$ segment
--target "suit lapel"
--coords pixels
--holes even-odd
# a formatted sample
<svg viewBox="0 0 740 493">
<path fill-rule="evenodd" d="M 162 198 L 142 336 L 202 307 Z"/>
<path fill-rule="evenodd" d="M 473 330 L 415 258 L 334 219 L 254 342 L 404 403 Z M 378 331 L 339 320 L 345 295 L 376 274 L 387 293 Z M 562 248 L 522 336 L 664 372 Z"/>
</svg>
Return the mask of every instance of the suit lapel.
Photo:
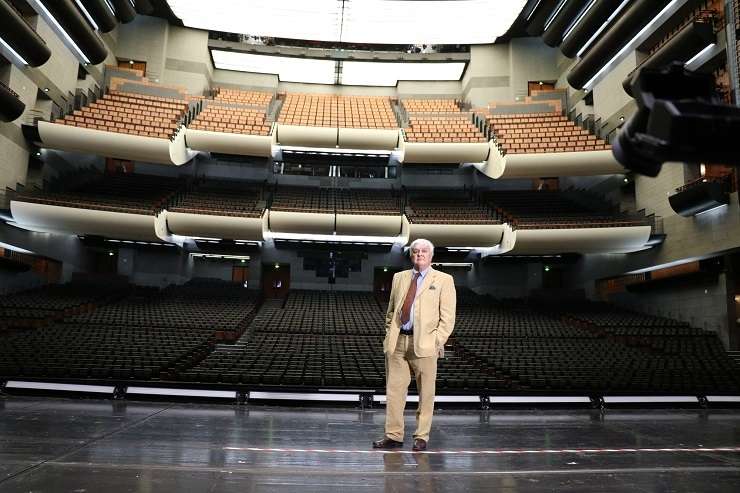
<svg viewBox="0 0 740 493">
<path fill-rule="evenodd" d="M 427 289 L 433 282 L 436 276 L 436 271 L 429 267 L 429 271 L 423 280 L 422 284 L 419 289 L 416 295 L 417 297 Z"/>
</svg>

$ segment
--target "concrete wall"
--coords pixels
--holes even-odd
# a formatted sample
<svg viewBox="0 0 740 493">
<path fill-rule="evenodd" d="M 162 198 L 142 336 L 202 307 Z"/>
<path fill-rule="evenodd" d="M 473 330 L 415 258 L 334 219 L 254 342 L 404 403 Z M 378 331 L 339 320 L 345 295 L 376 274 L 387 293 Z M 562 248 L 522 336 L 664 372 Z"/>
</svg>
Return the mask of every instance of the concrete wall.
<svg viewBox="0 0 740 493">
<path fill-rule="evenodd" d="M 462 91 L 465 100 L 470 102 L 474 107 L 484 107 L 491 101 L 504 101 L 512 99 L 510 66 L 510 51 L 508 45 L 502 44 L 498 45 L 471 45 L 471 59 L 462 80 Z"/>
<path fill-rule="evenodd" d="M 26 180 L 29 154 L 28 146 L 22 134 L 21 125 L 30 110 L 34 107 L 38 90 L 35 84 L 19 69 L 12 65 L 6 65 L 0 68 L 0 79 L 16 92 L 26 107 L 24 114 L 13 122 L 0 122 L 0 196 L 4 195 L 6 188 L 16 189 L 16 184 L 25 184 Z"/>
<path fill-rule="evenodd" d="M 623 89 L 622 83 L 629 73 L 634 70 L 637 64 L 637 56 L 636 52 L 632 52 L 611 71 L 609 75 L 595 85 L 593 89 L 595 117 L 605 122 L 624 113 L 623 109 L 630 106 L 633 100 Z"/>
<path fill-rule="evenodd" d="M 219 69 L 214 69 L 213 74 L 213 85 L 240 89 L 251 89 L 275 92 L 278 90 L 279 82 L 277 75 L 267 74 L 246 73 L 235 71 Z"/>
<path fill-rule="evenodd" d="M 75 94 L 78 88 L 85 91 L 95 90 L 97 83 L 91 75 L 83 79 L 78 79 L 79 60 L 75 56 L 40 16 L 31 16 L 26 18 L 44 40 L 51 51 L 51 57 L 46 63 L 37 68 L 27 67 L 20 68 L 10 64 L 0 65 L 0 79 L 18 94 L 26 107 L 26 112 L 19 118 L 11 123 L 0 122 L 0 199 L 4 196 L 6 188 L 15 189 L 17 184 L 25 184 L 27 180 L 29 149 L 21 130 L 22 123 L 30 119 L 30 114 L 48 119 L 52 116 L 52 107 L 55 103 L 59 108 L 69 108 L 73 102 Z M 116 30 L 101 37 L 109 50 L 109 56 L 105 63 L 115 62 L 111 49 L 117 44 L 118 34 Z M 89 67 L 91 73 L 100 73 L 103 64 Z M 50 89 L 48 93 L 41 92 L 46 88 Z"/>
<path fill-rule="evenodd" d="M 489 260 L 478 264 L 468 274 L 467 286 L 478 294 L 489 294 L 498 298 L 519 298 L 528 296 L 532 291 L 542 288 L 542 264 L 537 262 L 529 263 L 513 263 L 506 261 Z"/>
<path fill-rule="evenodd" d="M 392 87 L 345 86 L 280 82 L 277 75 L 249 73 L 217 69 L 213 73 L 213 84 L 217 86 L 285 92 L 345 95 L 368 95 L 398 97 L 412 97 L 416 96 L 429 97 L 461 98 L 461 81 L 422 82 L 412 81 L 399 81 L 398 86 Z"/>
<path fill-rule="evenodd" d="M 659 264 L 677 260 L 716 253 L 735 248 L 740 247 L 740 210 L 737 193 L 731 195 L 729 206 L 717 209 L 689 218 L 685 218 L 676 214 L 670 207 L 667 195 L 685 183 L 684 166 L 679 163 L 665 163 L 658 177 L 652 178 L 637 175 L 635 179 L 637 208 L 663 217 L 664 232 L 668 235 L 666 241 L 661 248 L 656 260 Z"/>
<path fill-rule="evenodd" d="M 147 76 L 153 80 L 162 79 L 165 69 L 170 29 L 167 21 L 159 18 L 146 16 L 137 16 L 135 20 L 127 24 L 120 24 L 118 28 L 118 40 L 115 50 L 115 56 L 120 60 L 146 61 L 147 66 Z"/>
<path fill-rule="evenodd" d="M 44 65 L 40 66 L 37 70 L 53 83 L 61 92 L 65 97 L 73 95 L 75 91 L 77 76 L 79 65 L 79 60 L 72 54 L 41 17 L 37 15 L 35 25 L 37 33 L 43 38 L 52 53 L 51 57 Z"/>
<path fill-rule="evenodd" d="M 38 255 L 46 257 L 62 262 L 62 281 L 69 281 L 74 272 L 88 272 L 92 267 L 92 259 L 87 249 L 76 235 L 59 235 L 44 233 L 30 232 L 7 224 L 0 220 L 0 241 L 32 252 Z"/>
<path fill-rule="evenodd" d="M 557 48 L 551 48 L 544 44 L 540 38 L 513 38 L 508 45 L 510 53 L 509 57 L 510 89 L 510 99 L 527 97 L 529 81 L 556 81 L 560 74 L 558 70 Z"/>
<path fill-rule="evenodd" d="M 165 68 L 161 81 L 166 84 L 183 86 L 192 94 L 201 94 L 212 85 L 214 71 L 207 46 L 208 32 L 174 26 L 169 26 L 169 33 L 166 54 Z"/>
<path fill-rule="evenodd" d="M 173 26 L 163 19 L 146 16 L 138 16 L 132 23 L 120 25 L 115 55 L 118 59 L 142 61 L 147 62 L 147 76 L 150 80 L 167 85 L 183 86 L 190 94 L 201 94 L 210 87 L 213 77 L 213 69 L 207 46 L 208 32 L 204 31 Z"/>
<path fill-rule="evenodd" d="M 683 321 L 692 326 L 715 332 L 726 347 L 729 343 L 729 334 L 727 328 L 727 307 L 725 274 L 720 274 L 718 279 L 693 285 L 683 285 L 662 288 L 647 292 L 634 293 L 626 292 L 614 296 L 611 301 L 619 305 L 636 311 Z"/>
<path fill-rule="evenodd" d="M 462 81 L 417 82 L 413 81 L 399 81 L 397 87 L 397 94 L 399 98 L 418 96 L 450 98 L 461 99 L 462 93 Z"/>
<path fill-rule="evenodd" d="M 505 101 L 526 93 L 528 80 L 556 80 L 560 73 L 557 67 L 556 50 L 545 46 L 539 38 L 517 38 L 507 44 L 493 45 L 476 45 L 471 48 L 471 59 L 461 81 L 433 82 L 402 81 L 395 87 L 340 86 L 279 82 L 276 75 L 244 73 L 213 68 L 207 46 L 208 32 L 168 25 L 163 19 L 140 16 L 134 22 L 120 27 L 116 47 L 116 57 L 125 59 L 146 60 L 149 75 L 165 84 L 185 86 L 192 93 L 199 94 L 208 87 L 216 85 L 277 91 L 315 93 L 377 95 L 400 97 L 418 96 L 463 98 L 472 102 L 474 106 L 484 106 L 490 101 Z"/>
<path fill-rule="evenodd" d="M 121 247 L 118 251 L 118 275 L 128 275 L 130 282 L 140 285 L 164 287 L 170 284 L 181 284 L 192 278 L 193 268 L 193 260 L 190 256 L 176 248 L 169 248 L 158 251 L 139 251 Z"/>
<path fill-rule="evenodd" d="M 260 257 L 260 262 L 266 264 L 278 263 L 283 264 L 290 264 L 291 282 L 291 289 L 331 290 L 354 291 L 373 291 L 374 269 L 378 267 L 407 268 L 408 262 L 402 252 L 401 247 L 395 246 L 387 253 L 368 253 L 368 257 L 362 261 L 360 272 L 350 272 L 348 278 L 336 278 L 336 284 L 328 284 L 328 278 L 317 276 L 315 271 L 303 269 L 303 257 L 299 256 L 297 251 L 281 249 L 275 249 L 271 241 L 266 241 Z"/>
</svg>

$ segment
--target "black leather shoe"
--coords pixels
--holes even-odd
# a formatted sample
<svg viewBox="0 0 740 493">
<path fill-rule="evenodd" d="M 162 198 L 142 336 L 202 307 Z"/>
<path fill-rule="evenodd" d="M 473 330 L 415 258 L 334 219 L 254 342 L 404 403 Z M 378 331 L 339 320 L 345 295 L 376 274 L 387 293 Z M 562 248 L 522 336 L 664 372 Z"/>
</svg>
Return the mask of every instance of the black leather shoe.
<svg viewBox="0 0 740 493">
<path fill-rule="evenodd" d="M 424 451 L 427 449 L 427 443 L 424 439 L 417 438 L 416 440 L 415 438 L 413 445 L 412 450 L 417 452 Z"/>
<path fill-rule="evenodd" d="M 389 438 L 385 437 L 381 439 L 372 443 L 373 448 L 380 449 L 386 449 L 399 448 L 403 446 L 403 443 Z"/>
</svg>

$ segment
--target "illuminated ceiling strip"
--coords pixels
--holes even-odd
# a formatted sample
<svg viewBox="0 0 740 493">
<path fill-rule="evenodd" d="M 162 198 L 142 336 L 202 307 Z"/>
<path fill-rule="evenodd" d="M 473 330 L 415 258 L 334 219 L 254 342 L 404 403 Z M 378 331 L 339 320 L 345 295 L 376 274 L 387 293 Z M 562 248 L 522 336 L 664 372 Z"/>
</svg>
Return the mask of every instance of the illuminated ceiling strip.
<svg viewBox="0 0 740 493">
<path fill-rule="evenodd" d="M 115 16 L 115 9 L 111 2 L 111 0 L 104 0 L 104 3 L 109 10 L 111 14 Z"/>
<path fill-rule="evenodd" d="M 576 56 L 580 58 L 582 55 L 591 45 L 618 14 L 626 7 L 630 0 L 624 0 L 619 6 L 607 19 L 593 35 L 589 39 L 581 48 L 578 52 Z"/>
<path fill-rule="evenodd" d="M 250 260 L 250 256 L 233 255 L 219 254 L 195 253 L 190 253 L 189 256 L 196 258 L 212 258 L 219 259 L 240 260 Z"/>
<path fill-rule="evenodd" d="M 546 31 L 558 15 L 568 1 L 569 0 L 561 0 L 561 1 L 553 13 L 547 21 L 544 27 L 545 32 Z"/>
<path fill-rule="evenodd" d="M 2 242 L 0 242 L 0 248 L 4 248 L 5 249 L 14 251 L 19 253 L 26 254 L 34 255 L 34 252 L 25 249 L 9 244 Z"/>
<path fill-rule="evenodd" d="M 656 16 L 635 35 L 630 42 L 624 45 L 614 57 L 606 64 L 584 85 L 584 89 L 589 90 L 593 87 L 595 81 L 608 71 L 616 63 L 621 59 L 623 55 L 635 49 L 641 41 L 641 37 L 651 29 L 655 25 L 659 22 L 663 22 L 665 14 L 671 10 L 680 0 L 673 0 L 663 8 L 660 13 Z"/>
<path fill-rule="evenodd" d="M 573 24 L 568 28 L 563 36 L 564 41 L 573 31 L 576 27 L 587 14 L 595 4 L 597 0 L 591 0 L 587 7 L 579 14 Z"/>
<path fill-rule="evenodd" d="M 96 23 L 91 15 L 81 2 L 80 0 L 75 0 L 75 2 L 80 10 L 84 15 L 95 31 L 99 30 L 97 23 Z"/>
<path fill-rule="evenodd" d="M 538 0 L 534 7 L 532 9 L 529 13 L 527 17 L 526 16 L 526 21 L 529 21 L 532 17 L 536 11 L 542 1 L 543 0 Z"/>
<path fill-rule="evenodd" d="M 36 9 L 52 26 L 57 33 L 65 39 L 66 44 L 72 48 L 77 54 L 80 59 L 86 64 L 90 64 L 90 60 L 88 58 L 57 21 L 51 14 L 41 1 L 37 0 L 28 0 Z"/>
<path fill-rule="evenodd" d="M 710 52 L 716 45 L 715 43 L 711 43 L 700 51 L 684 64 L 686 66 L 690 65 L 704 56 Z"/>
<path fill-rule="evenodd" d="M 9 45 L 4 39 L 0 38 L 0 44 L 4 50 L 8 52 L 20 64 L 24 66 L 28 65 L 28 62 Z"/>
</svg>

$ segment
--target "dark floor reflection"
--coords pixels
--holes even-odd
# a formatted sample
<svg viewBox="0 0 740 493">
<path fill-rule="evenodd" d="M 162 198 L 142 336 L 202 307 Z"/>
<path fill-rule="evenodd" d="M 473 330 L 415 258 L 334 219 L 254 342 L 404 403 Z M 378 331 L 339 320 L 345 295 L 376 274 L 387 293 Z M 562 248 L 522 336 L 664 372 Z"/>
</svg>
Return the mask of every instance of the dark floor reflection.
<svg viewBox="0 0 740 493">
<path fill-rule="evenodd" d="M 411 439 L 399 453 L 381 453 L 370 450 L 370 442 L 383 432 L 384 409 L 269 407 L 45 398 L 7 396 L 0 398 L 0 491 L 123 491 L 146 492 L 183 491 L 287 491 L 384 491 L 388 492 L 465 491 L 576 491 L 580 492 L 713 491 L 735 491 L 740 483 L 740 453 L 711 450 L 717 447 L 740 446 L 740 412 L 736 410 L 610 410 L 604 414 L 586 409 L 480 411 L 440 408 L 436 413 L 429 449 L 439 454 L 410 453 Z M 602 449 L 687 448 L 684 452 L 598 451 Z M 500 453 L 518 449 L 561 451 L 550 453 Z M 406 416 L 409 429 L 413 426 L 413 409 Z M 494 454 L 468 453 L 459 451 L 497 451 Z M 590 453 L 571 449 L 595 449 Z"/>
</svg>

